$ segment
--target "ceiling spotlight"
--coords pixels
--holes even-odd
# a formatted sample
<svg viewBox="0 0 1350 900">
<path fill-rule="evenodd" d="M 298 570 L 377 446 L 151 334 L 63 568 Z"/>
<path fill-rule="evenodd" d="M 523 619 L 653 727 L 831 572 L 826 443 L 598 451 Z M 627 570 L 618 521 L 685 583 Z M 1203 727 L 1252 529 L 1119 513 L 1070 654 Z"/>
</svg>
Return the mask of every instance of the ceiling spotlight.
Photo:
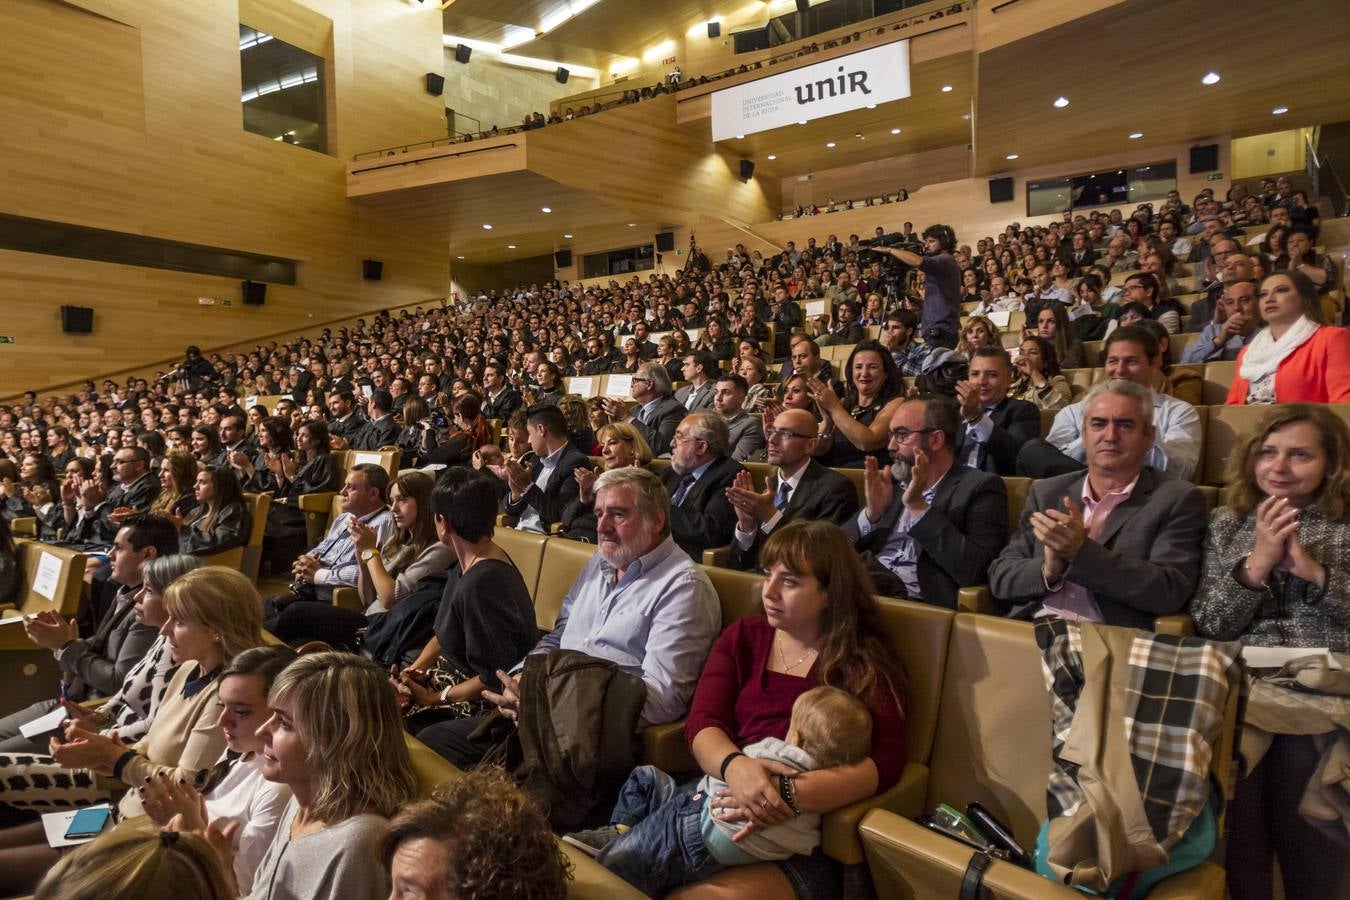
<svg viewBox="0 0 1350 900">
<path fill-rule="evenodd" d="M 628 223 L 627 222 L 627 227 L 631 228 L 636 227 L 636 223 L 630 223 L 632 222 Z"/>
<path fill-rule="evenodd" d="M 1288 112 L 1288 107 L 1284 106 L 1276 106 L 1272 111 L 1272 115 L 1282 115 Z"/>
<path fill-rule="evenodd" d="M 892 128 L 889 132 L 893 135 L 897 135 L 901 133 L 901 128 Z"/>
<path fill-rule="evenodd" d="M 512 250 L 517 249 L 517 245 L 511 244 L 513 245 L 507 245 L 507 249 L 508 249 Z"/>
<path fill-rule="evenodd" d="M 1010 161 L 1018 159 L 1019 155 L 1015 153 L 1006 155 L 1005 159 Z"/>
<path fill-rule="evenodd" d="M 1069 100 L 1065 97 L 1061 96 L 1053 101 L 1053 107 L 1062 109 L 1069 105 Z"/>
<path fill-rule="evenodd" d="M 1144 136 L 1142 132 L 1133 132 L 1128 135 L 1129 140 L 1136 140 L 1140 139 Z"/>
<path fill-rule="evenodd" d="M 465 259 L 465 257 L 461 255 L 457 256 L 456 255 L 456 259 L 461 260 Z"/>
<path fill-rule="evenodd" d="M 1202 78 L 1202 84 L 1207 85 L 1213 85 L 1217 83 L 1221 80 L 1221 76 L 1216 72 L 1211 71 L 1205 74 Z"/>
<path fill-rule="evenodd" d="M 566 239 L 570 239 L 574 236 L 572 234 L 568 233 L 569 234 L 565 234 L 562 236 Z"/>
<path fill-rule="evenodd" d="M 492 230 L 493 226 L 490 224 L 484 223 L 481 227 L 485 230 Z"/>
<path fill-rule="evenodd" d="M 550 207 L 545 206 L 541 208 L 541 212 L 547 214 L 552 212 Z"/>
<path fill-rule="evenodd" d="M 836 142 L 830 141 L 832 142 L 827 142 L 826 147 L 830 149 L 832 149 L 836 146 Z"/>
<path fill-rule="evenodd" d="M 798 120 L 797 124 L 800 125 L 805 125 L 807 124 L 807 120 Z"/>
<path fill-rule="evenodd" d="M 871 110 L 876 108 L 876 104 L 869 104 L 865 107 L 870 110 Z"/>
<path fill-rule="evenodd" d="M 742 134 L 737 134 L 739 135 L 735 135 L 735 139 L 740 140 L 744 139 L 744 135 Z"/>
<path fill-rule="evenodd" d="M 777 158 L 775 154 L 769 154 L 766 158 L 771 161 L 776 159 Z"/>
<path fill-rule="evenodd" d="M 940 90 L 944 93 L 948 93 L 953 91 L 953 85 L 943 85 Z"/>
</svg>

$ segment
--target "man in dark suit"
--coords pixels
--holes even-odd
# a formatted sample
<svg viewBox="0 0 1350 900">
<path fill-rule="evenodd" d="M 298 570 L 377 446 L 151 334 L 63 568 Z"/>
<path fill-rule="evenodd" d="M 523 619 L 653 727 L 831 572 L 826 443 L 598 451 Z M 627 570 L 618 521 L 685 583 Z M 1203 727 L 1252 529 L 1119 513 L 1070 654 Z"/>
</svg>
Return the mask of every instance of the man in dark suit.
<svg viewBox="0 0 1350 900">
<path fill-rule="evenodd" d="M 482 407 L 482 414 L 489 419 L 496 419 L 504 422 L 508 421 L 513 413 L 523 405 L 523 400 L 518 391 L 507 382 L 504 365 L 494 361 L 485 366 L 482 380 L 485 393 L 485 397 Z"/>
<path fill-rule="evenodd" d="M 632 395 L 639 404 L 630 413 L 624 400 L 617 398 L 607 398 L 605 404 L 606 410 L 614 421 L 629 421 L 642 435 L 656 456 L 667 456 L 671 449 L 671 440 L 678 425 L 686 413 L 685 407 L 672 397 L 673 386 L 666 368 L 658 362 L 650 361 L 642 364 L 632 379 Z"/>
<path fill-rule="evenodd" d="M 1032 402 L 1007 398 L 1012 376 L 1012 364 L 1005 349 L 999 347 L 980 347 L 972 353 L 968 380 L 957 383 L 956 387 L 963 427 L 956 456 L 961 464 L 987 472 L 1008 476 L 1017 475 L 1017 455 L 1022 445 L 1040 437 L 1040 411 Z"/>
<path fill-rule="evenodd" d="M 377 389 L 371 392 L 368 404 L 370 421 L 348 441 L 353 449 L 369 451 L 396 444 L 400 429 L 392 414 L 393 398 L 387 390 Z"/>
<path fill-rule="evenodd" d="M 792 329 L 804 325 L 804 315 L 801 307 L 789 297 L 787 288 L 781 285 L 775 288 L 774 293 L 768 304 L 769 322 L 775 326 L 774 349 L 774 356 L 786 356 L 789 350 Z"/>
<path fill-rule="evenodd" d="M 534 403 L 526 412 L 529 445 L 537 458 L 528 471 L 520 462 L 508 457 L 499 465 L 489 465 L 490 470 L 510 487 L 504 506 L 507 514 L 517 517 L 516 529 L 547 534 L 553 524 L 561 520 L 563 509 L 579 495 L 579 486 L 574 474 L 577 468 L 590 468 L 589 459 L 571 444 L 565 418 L 559 407 Z"/>
<path fill-rule="evenodd" d="M 821 358 L 819 347 L 815 341 L 804 335 L 793 335 L 791 339 L 790 357 L 780 371 L 778 380 L 781 384 L 794 374 L 803 374 L 809 377 L 818 377 L 833 387 L 837 394 L 843 395 L 843 390 L 836 380 L 830 363 Z"/>
<path fill-rule="evenodd" d="M 859 507 L 855 489 L 847 478 L 827 468 L 810 456 L 817 439 L 817 421 L 805 410 L 788 409 L 781 412 L 765 430 L 768 461 L 778 467 L 762 492 L 755 490 L 749 471 L 739 472 L 726 494 L 736 512 L 736 522 L 729 563 L 732 568 L 748 570 L 757 566 L 760 549 L 765 539 L 780 525 L 795 519 L 826 519 L 840 525 L 855 515 Z"/>
<path fill-rule="evenodd" d="M 658 349 L 656 344 L 649 340 L 650 328 L 646 321 L 637 321 L 633 327 L 633 336 L 638 345 L 640 359 L 645 360 L 653 359 L 657 354 Z"/>
<path fill-rule="evenodd" d="M 1029 619 L 1051 615 L 1151 630 L 1156 617 L 1180 612 L 1190 599 L 1200 575 L 1202 542 L 1206 527 L 1206 506 L 1200 491 L 1188 482 L 1172 479 L 1143 463 L 1155 439 L 1152 392 L 1133 382 L 1114 380 L 1095 384 L 1084 400 L 1084 438 L 1088 469 L 1037 481 L 1028 495 L 1020 529 L 990 568 L 990 590 L 1014 618 Z"/>
<path fill-rule="evenodd" d="M 328 424 L 330 435 L 341 438 L 349 443 L 354 439 L 364 426 L 365 421 L 356 410 L 356 401 L 354 395 L 348 388 L 329 394 L 328 401 L 329 410 L 333 418 Z"/>
<path fill-rule="evenodd" d="M 131 514 L 148 512 L 162 489 L 158 479 L 150 470 L 150 455 L 143 446 L 121 448 L 114 456 L 112 467 L 117 484 L 104 494 L 104 481 L 96 473 L 88 479 L 68 477 L 61 487 L 61 497 L 67 530 L 65 538 L 66 543 L 108 545 L 112 543 L 123 520 Z"/>
<path fill-rule="evenodd" d="M 670 467 L 661 476 L 671 499 L 670 529 L 675 542 L 696 562 L 702 562 L 702 552 L 709 547 L 724 546 L 731 542 L 736 515 L 725 493 L 743 467 L 728 456 L 728 431 L 726 423 L 717 412 L 699 411 L 685 416 L 674 434 Z"/>
<path fill-rule="evenodd" d="M 961 424 L 955 403 L 947 397 L 935 396 L 907 401 L 896 410 L 890 422 L 890 453 L 905 476 L 899 480 L 880 470 L 874 457 L 865 458 L 865 508 L 843 527 L 862 555 L 879 593 L 956 609 L 958 588 L 986 583 L 989 565 L 1003 548 L 1007 535 L 1007 494 L 1000 477 L 961 465 L 953 452 Z"/>
</svg>

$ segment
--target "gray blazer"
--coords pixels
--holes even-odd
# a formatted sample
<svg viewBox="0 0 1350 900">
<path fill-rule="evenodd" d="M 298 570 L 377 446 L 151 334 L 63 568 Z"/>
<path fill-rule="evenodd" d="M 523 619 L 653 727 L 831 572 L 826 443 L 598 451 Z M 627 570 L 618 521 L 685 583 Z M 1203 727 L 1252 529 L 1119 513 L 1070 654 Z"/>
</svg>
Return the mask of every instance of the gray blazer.
<svg viewBox="0 0 1350 900">
<path fill-rule="evenodd" d="M 710 411 L 714 410 L 713 399 L 716 384 L 710 380 L 694 392 L 695 399 L 691 407 L 688 402 L 690 394 L 694 390 L 692 385 L 687 385 L 678 389 L 673 396 L 688 412 L 705 411 Z"/>
<path fill-rule="evenodd" d="M 1170 478 L 1150 467 L 1143 468 L 1131 497 L 1112 511 L 1098 540 L 1088 539 L 1068 567 L 1065 578 L 1090 590 L 1106 624 L 1152 629 L 1154 617 L 1179 613 L 1185 608 L 1197 584 L 1201 568 L 1201 549 L 1206 527 L 1206 508 L 1202 493 L 1190 483 Z M 991 593 L 1012 618 L 1030 619 L 1037 613 L 1047 592 L 1041 571 L 1045 549 L 1035 538 L 1028 520 L 1033 512 L 1062 507 L 1065 496 L 1079 502 L 1086 472 L 1076 472 L 1034 482 L 1024 505 L 1020 528 L 992 565 L 989 574 Z"/>
<path fill-rule="evenodd" d="M 743 412 L 727 420 L 729 435 L 729 455 L 738 462 L 743 462 L 750 458 L 755 452 L 765 447 L 766 443 L 761 420 Z"/>
</svg>

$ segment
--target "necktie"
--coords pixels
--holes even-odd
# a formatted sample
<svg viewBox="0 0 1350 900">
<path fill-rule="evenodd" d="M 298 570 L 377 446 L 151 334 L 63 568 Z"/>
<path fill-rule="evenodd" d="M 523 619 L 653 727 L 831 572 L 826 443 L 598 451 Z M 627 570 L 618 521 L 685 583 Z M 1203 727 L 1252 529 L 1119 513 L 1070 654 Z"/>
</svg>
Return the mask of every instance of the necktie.
<svg viewBox="0 0 1350 900">
<path fill-rule="evenodd" d="M 692 474 L 687 474 L 682 477 L 672 498 L 672 505 L 676 506 L 680 506 L 685 496 L 696 480 Z"/>
<path fill-rule="evenodd" d="M 792 490 L 791 485 L 785 481 L 780 481 L 780 485 L 775 498 L 774 504 L 775 508 L 781 512 L 787 507 Z"/>
</svg>

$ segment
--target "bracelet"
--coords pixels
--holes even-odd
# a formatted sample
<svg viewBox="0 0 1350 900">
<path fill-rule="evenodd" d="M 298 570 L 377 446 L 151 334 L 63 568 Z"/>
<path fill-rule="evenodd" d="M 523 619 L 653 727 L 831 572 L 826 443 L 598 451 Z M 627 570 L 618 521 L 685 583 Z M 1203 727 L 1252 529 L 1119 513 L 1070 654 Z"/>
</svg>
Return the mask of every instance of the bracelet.
<svg viewBox="0 0 1350 900">
<path fill-rule="evenodd" d="M 721 763 L 719 771 L 719 776 L 721 780 L 725 782 L 726 778 L 726 772 L 729 765 L 736 757 L 745 756 L 739 749 L 728 754 Z"/>
<path fill-rule="evenodd" d="M 128 750 L 120 756 L 112 768 L 112 777 L 117 779 L 122 780 L 123 771 L 128 763 L 138 755 L 134 750 Z"/>
<path fill-rule="evenodd" d="M 795 815 L 801 815 L 802 811 L 797 804 L 796 799 L 795 785 L 793 779 L 786 775 L 779 775 L 779 792 L 781 797 L 788 805 L 792 810 Z"/>
</svg>

